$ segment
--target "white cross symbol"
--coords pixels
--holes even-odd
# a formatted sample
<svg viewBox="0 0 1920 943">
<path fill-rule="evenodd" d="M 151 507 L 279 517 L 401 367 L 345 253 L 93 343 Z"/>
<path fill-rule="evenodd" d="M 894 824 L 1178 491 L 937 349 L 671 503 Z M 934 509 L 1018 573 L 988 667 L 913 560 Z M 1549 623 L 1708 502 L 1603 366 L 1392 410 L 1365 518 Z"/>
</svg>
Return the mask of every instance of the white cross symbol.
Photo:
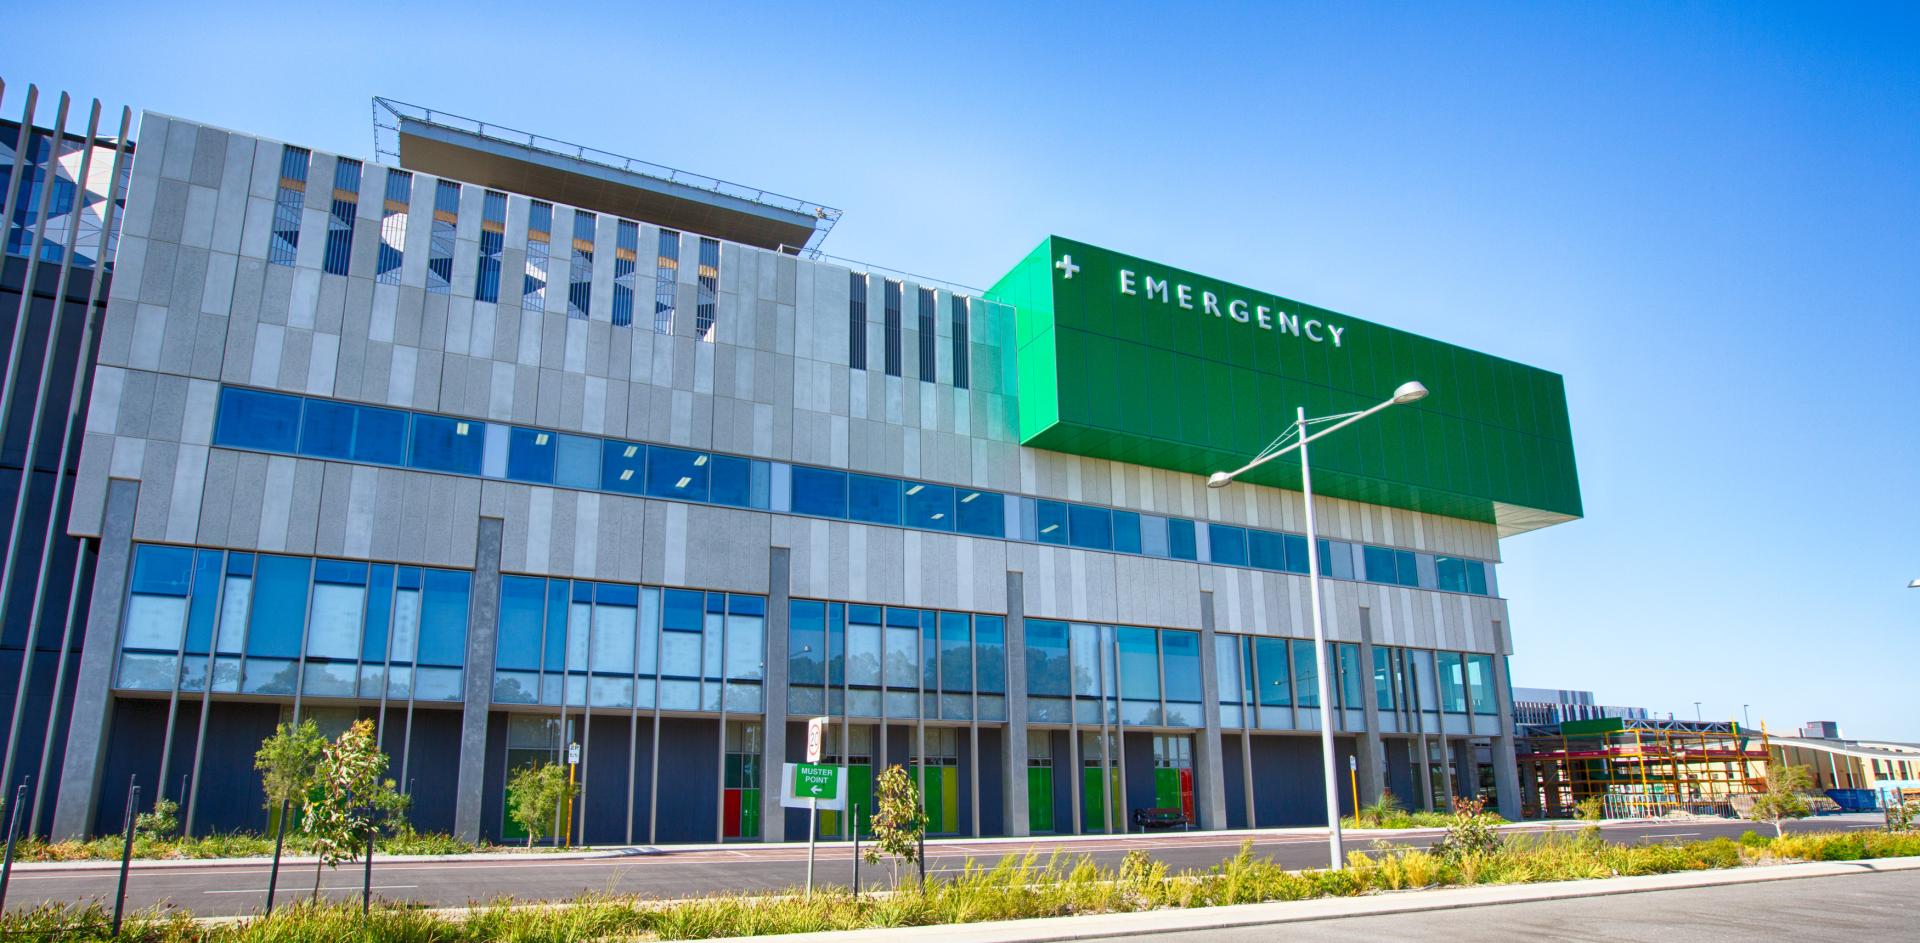
<svg viewBox="0 0 1920 943">
<path fill-rule="evenodd" d="M 1054 267 L 1063 271 L 1063 277 L 1070 280 L 1080 269 L 1081 267 L 1073 263 L 1070 254 L 1065 254 L 1060 260 L 1056 262 Z"/>
</svg>

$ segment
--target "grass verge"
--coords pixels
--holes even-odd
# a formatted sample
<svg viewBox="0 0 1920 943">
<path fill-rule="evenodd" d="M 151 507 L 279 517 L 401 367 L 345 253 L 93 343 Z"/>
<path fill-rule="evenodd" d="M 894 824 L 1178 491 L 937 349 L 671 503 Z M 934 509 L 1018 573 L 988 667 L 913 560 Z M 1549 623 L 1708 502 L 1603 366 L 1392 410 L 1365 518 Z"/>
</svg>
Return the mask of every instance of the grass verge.
<svg viewBox="0 0 1920 943">
<path fill-rule="evenodd" d="M 273 837 L 248 833 L 206 835 L 189 839 L 136 834 L 132 853 L 135 860 L 270 857 L 273 852 Z M 121 856 L 123 838 L 117 834 L 84 841 L 47 842 L 36 837 L 21 839 L 16 850 L 16 861 L 44 862 L 103 860 L 117 861 Z M 378 842 L 379 855 L 442 855 L 489 851 L 529 851 L 524 845 L 475 845 L 442 833 L 405 832 L 381 837 Z M 312 853 L 311 842 L 303 832 L 289 831 L 283 852 L 291 857 Z M 534 853 L 553 849 L 535 847 Z"/>
<path fill-rule="evenodd" d="M 530 908 L 505 899 L 459 916 L 402 904 L 381 904 L 363 919 L 356 904 L 289 907 L 268 917 L 206 925 L 177 910 L 140 912 L 129 917 L 122 939 L 136 943 L 562 943 L 620 939 L 703 939 L 745 935 L 896 927 L 1306 899 L 1433 887 L 1520 883 L 1689 871 L 1804 860 L 1843 860 L 1920 855 L 1920 834 L 1827 833 L 1768 838 L 1757 834 L 1672 845 L 1609 844 L 1591 833 L 1511 837 L 1492 850 L 1452 855 L 1384 847 L 1354 854 L 1345 871 L 1290 871 L 1242 847 L 1238 855 L 1204 871 L 1172 873 L 1140 852 L 1131 853 L 1117 868 L 1103 868 L 1084 856 L 1009 856 L 991 867 L 969 864 L 961 873 L 895 894 L 854 896 L 842 889 L 816 893 L 813 898 L 734 895 L 668 903 L 632 897 L 587 896 L 556 906 Z M 0 940 L 77 943 L 108 939 L 108 913 L 97 904 L 74 906 L 49 905 L 0 917 Z"/>
</svg>

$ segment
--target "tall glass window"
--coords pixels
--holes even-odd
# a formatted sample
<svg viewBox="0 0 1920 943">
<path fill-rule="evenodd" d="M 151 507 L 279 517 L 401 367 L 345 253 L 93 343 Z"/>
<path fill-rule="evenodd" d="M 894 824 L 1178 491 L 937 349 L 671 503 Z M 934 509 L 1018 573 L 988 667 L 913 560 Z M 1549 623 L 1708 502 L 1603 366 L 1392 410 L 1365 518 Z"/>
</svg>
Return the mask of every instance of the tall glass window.
<svg viewBox="0 0 1920 943">
<path fill-rule="evenodd" d="M 713 342 L 717 307 L 718 268 L 720 261 L 720 248 L 718 239 L 700 237 L 698 249 L 699 255 L 696 273 L 696 336 L 702 341 Z"/>
<path fill-rule="evenodd" d="M 551 234 L 553 210 L 551 204 L 544 201 L 535 200 L 530 203 L 525 267 L 522 296 L 522 308 L 529 312 L 544 312 L 551 267 Z"/>
<path fill-rule="evenodd" d="M 429 246 L 427 290 L 432 293 L 446 294 L 450 292 L 456 241 L 461 184 L 446 180 L 439 180 L 436 187 L 434 211 Z"/>
<path fill-rule="evenodd" d="M 573 235 L 571 246 L 570 283 L 568 298 L 568 317 L 589 320 L 591 311 L 593 262 L 595 231 L 597 217 L 592 213 L 576 210 L 574 214 Z"/>
<path fill-rule="evenodd" d="M 504 229 L 507 199 L 504 193 L 492 190 L 484 191 L 475 290 L 475 300 L 489 303 L 498 302 L 504 244 Z"/>
<path fill-rule="evenodd" d="M 1315 654 L 1314 644 L 1311 640 L 1297 639 L 1291 641 L 1292 653 L 1294 664 L 1294 687 L 1297 704 L 1301 707 L 1319 707 L 1318 664 Z"/>
<path fill-rule="evenodd" d="M 289 145 L 283 148 L 269 248 L 268 259 L 270 263 L 288 266 L 293 265 L 297 254 L 300 227 L 310 163 L 310 151 Z"/>
<path fill-rule="evenodd" d="M 322 270 L 337 275 L 346 275 L 349 267 L 362 173 L 362 164 L 358 161 L 343 157 L 337 158 Z"/>
<path fill-rule="evenodd" d="M 953 295 L 950 302 L 951 312 L 951 341 L 953 384 L 957 389 L 968 389 L 970 382 L 970 348 L 969 299 L 961 295 Z"/>
<path fill-rule="evenodd" d="M 1452 652 L 1439 652 L 1437 656 L 1439 675 L 1441 706 L 1443 711 L 1450 713 L 1467 713 L 1466 682 L 1462 654 Z"/>
<path fill-rule="evenodd" d="M 1028 685 L 1028 694 L 1039 696 L 1066 697 L 1070 691 L 1070 681 L 1074 673 L 1069 653 L 1069 632 L 1067 623 L 1048 620 L 1027 619 L 1025 623 Z"/>
<path fill-rule="evenodd" d="M 618 220 L 616 230 L 616 244 L 613 273 L 612 323 L 617 326 L 628 326 L 632 323 L 637 275 L 638 224 L 630 221 Z"/>
<path fill-rule="evenodd" d="M 884 283 L 884 368 L 888 376 L 902 376 L 902 296 L 903 288 L 902 283 L 887 279 Z"/>
<path fill-rule="evenodd" d="M 1497 701 L 1492 656 L 1483 654 L 1471 654 L 1466 656 L 1465 664 L 1471 713 L 1483 715 L 1493 715 L 1497 713 Z"/>
<path fill-rule="evenodd" d="M 672 334 L 674 330 L 675 294 L 678 275 L 678 262 L 680 242 L 680 233 L 663 228 L 659 231 L 657 245 L 656 278 L 656 306 L 654 318 L 654 331 L 660 334 Z"/>
<path fill-rule="evenodd" d="M 1360 647 L 1353 643 L 1334 643 L 1339 671 L 1340 702 L 1343 707 L 1351 709 L 1363 709 L 1362 693 L 1364 689 L 1365 679 L 1360 668 Z"/>
<path fill-rule="evenodd" d="M 1267 637 L 1254 637 L 1253 642 L 1253 652 L 1256 665 L 1256 703 L 1262 707 L 1285 707 L 1292 703 L 1292 677 L 1289 664 L 1287 640 Z"/>
<path fill-rule="evenodd" d="M 388 169 L 386 178 L 382 214 L 380 243 L 377 255 L 375 276 L 377 283 L 399 285 L 409 216 L 413 174 L 404 170 Z"/>
<path fill-rule="evenodd" d="M 932 383 L 937 381 L 936 334 L 936 302 L 934 289 L 922 287 L 918 293 L 918 336 L 919 378 L 924 382 Z"/>
<path fill-rule="evenodd" d="M 1374 646 L 1373 651 L 1373 684 L 1376 706 L 1379 711 L 1388 712 L 1396 708 L 1396 693 L 1400 687 L 1400 678 L 1396 668 L 1393 649 L 1385 646 Z"/>
<path fill-rule="evenodd" d="M 867 366 L 866 321 L 867 293 L 867 278 L 863 273 L 853 272 L 849 274 L 849 363 L 851 368 L 864 370 Z"/>
</svg>

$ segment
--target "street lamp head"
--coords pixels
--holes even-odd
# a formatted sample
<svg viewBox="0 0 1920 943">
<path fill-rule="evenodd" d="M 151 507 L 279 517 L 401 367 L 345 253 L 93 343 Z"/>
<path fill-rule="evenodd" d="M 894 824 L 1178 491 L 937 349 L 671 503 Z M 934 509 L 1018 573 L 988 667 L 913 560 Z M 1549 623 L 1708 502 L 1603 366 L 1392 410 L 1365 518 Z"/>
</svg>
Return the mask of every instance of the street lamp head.
<svg viewBox="0 0 1920 943">
<path fill-rule="evenodd" d="M 1222 471 L 1213 473 L 1208 479 L 1207 486 L 1210 488 L 1221 488 L 1232 482 L 1234 476 L 1227 472 Z"/>
<path fill-rule="evenodd" d="M 1909 583 L 1907 588 L 1912 589 L 1920 589 L 1920 579 L 1914 579 Z"/>
<path fill-rule="evenodd" d="M 1392 402 L 1397 405 L 1403 405 L 1415 402 L 1427 396 L 1429 391 L 1420 381 L 1407 381 L 1396 389 L 1392 398 Z"/>
</svg>

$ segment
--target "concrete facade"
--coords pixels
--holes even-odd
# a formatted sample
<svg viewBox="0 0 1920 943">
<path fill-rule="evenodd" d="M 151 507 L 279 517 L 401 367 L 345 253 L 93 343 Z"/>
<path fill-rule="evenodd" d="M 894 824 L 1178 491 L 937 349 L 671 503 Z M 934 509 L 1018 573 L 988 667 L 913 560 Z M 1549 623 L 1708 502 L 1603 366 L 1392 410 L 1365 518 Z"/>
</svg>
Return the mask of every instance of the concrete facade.
<svg viewBox="0 0 1920 943">
<path fill-rule="evenodd" d="M 608 313 L 617 220 L 598 217 L 590 318 L 566 316 L 564 247 L 573 210 L 556 204 L 545 310 L 522 306 L 530 197 L 508 194 L 498 302 L 476 301 L 483 188 L 462 187 L 448 292 L 427 288 L 436 179 L 415 173 L 398 285 L 375 279 L 386 167 L 364 164 L 347 274 L 322 272 L 336 155 L 312 152 L 293 265 L 269 262 L 282 144 L 150 112 L 145 116 L 105 319 L 68 531 L 102 547 L 82 675 L 101 699 L 75 711 L 55 832 L 77 836 L 106 823 L 95 811 L 120 800 L 97 779 L 112 717 L 110 672 L 125 598 L 127 546 L 155 544 L 455 569 L 473 573 L 451 828 L 466 838 L 497 834 L 501 707 L 490 702 L 501 573 L 746 594 L 767 598 L 760 835 L 777 841 L 787 829 L 773 793 L 779 762 L 798 753 L 785 720 L 787 600 L 812 599 L 1002 615 L 1007 620 L 1006 711 L 1017 722 L 963 724 L 970 750 L 998 741 L 968 772 L 995 764 L 996 808 L 971 812 L 1020 835 L 1028 825 L 1025 620 L 1034 618 L 1199 631 L 1207 707 L 1192 756 L 1201 825 L 1277 824 L 1255 806 L 1255 769 L 1318 754 L 1312 730 L 1324 712 L 1301 708 L 1287 731 L 1223 731 L 1216 711 L 1215 634 L 1310 638 L 1305 576 L 791 514 L 778 493 L 763 511 L 218 447 L 213 440 L 222 388 L 243 387 L 735 455 L 779 463 L 849 470 L 1228 524 L 1299 531 L 1305 514 L 1300 493 L 1242 484 L 1210 491 L 1201 477 L 1021 447 L 1016 440 L 1011 309 L 973 299 L 969 389 L 955 389 L 948 286 L 936 284 L 936 382 L 920 380 L 914 282 L 902 285 L 901 376 L 882 371 L 884 275 L 867 274 L 867 321 L 850 327 L 848 267 L 723 242 L 712 337 L 695 336 L 697 234 L 681 234 L 672 334 L 652 330 L 657 228 L 640 220 L 633 326 L 615 326 Z M 1330 578 L 1324 584 L 1328 638 L 1359 645 L 1368 666 L 1375 646 L 1495 655 L 1498 716 L 1376 709 L 1372 696 L 1336 715 L 1344 750 L 1360 741 L 1365 800 L 1401 771 L 1406 783 L 1423 778 L 1429 740 L 1511 739 L 1504 599 Z M 1322 537 L 1497 562 L 1495 526 L 1328 498 L 1315 501 Z M 1503 807 L 1514 793 L 1510 747 L 1494 752 Z M 870 370 L 849 367 L 849 330 L 865 330 Z M 648 711 L 659 751 L 676 741 Z"/>
</svg>

